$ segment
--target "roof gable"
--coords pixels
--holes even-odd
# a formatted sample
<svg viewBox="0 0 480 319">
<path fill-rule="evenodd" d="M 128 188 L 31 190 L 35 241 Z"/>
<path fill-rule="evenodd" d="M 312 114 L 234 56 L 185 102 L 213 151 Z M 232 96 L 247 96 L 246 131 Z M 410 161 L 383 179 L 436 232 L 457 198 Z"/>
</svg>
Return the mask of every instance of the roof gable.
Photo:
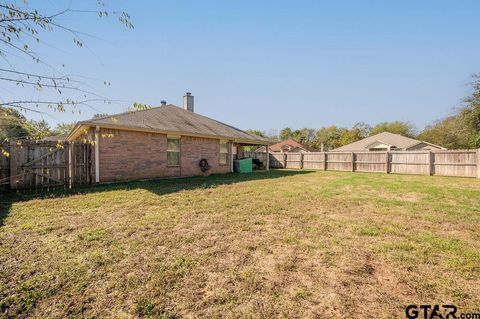
<svg viewBox="0 0 480 319">
<path fill-rule="evenodd" d="M 288 139 L 272 145 L 270 146 L 270 150 L 274 152 L 280 152 L 288 148 L 292 149 L 294 148 L 307 149 L 307 147 L 298 142 L 291 138 Z"/>
<path fill-rule="evenodd" d="M 377 134 L 338 148 L 334 149 L 334 151 L 357 151 L 368 150 L 369 146 L 376 142 L 380 142 L 386 145 L 394 146 L 399 149 L 407 149 L 422 142 L 418 140 L 400 135 L 387 132 L 384 132 Z"/>
<path fill-rule="evenodd" d="M 395 145 L 390 145 L 392 144 L 382 142 L 382 141 L 377 140 L 365 146 L 366 149 L 377 148 L 388 148 L 393 146 Z"/>
</svg>

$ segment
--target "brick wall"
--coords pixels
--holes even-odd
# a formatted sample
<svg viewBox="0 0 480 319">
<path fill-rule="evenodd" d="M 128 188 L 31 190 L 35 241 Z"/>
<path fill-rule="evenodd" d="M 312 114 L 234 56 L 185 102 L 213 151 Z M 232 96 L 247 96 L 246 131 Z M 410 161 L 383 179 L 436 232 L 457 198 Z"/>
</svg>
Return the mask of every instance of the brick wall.
<svg viewBox="0 0 480 319">
<path fill-rule="evenodd" d="M 216 139 L 210 139 L 194 137 L 183 136 L 181 140 L 181 172 L 182 176 L 200 175 L 202 173 L 198 164 L 201 159 L 206 159 L 212 168 L 207 173 L 226 173 L 230 171 L 229 163 L 226 165 L 219 165 L 220 140 Z"/>
<path fill-rule="evenodd" d="M 180 166 L 174 167 L 168 167 L 166 163 L 167 159 L 166 150 L 167 135 L 163 134 L 117 130 L 101 129 L 99 138 L 100 172 L 100 182 L 108 182 L 167 177 L 203 175 L 198 164 L 204 157 L 212 168 L 205 174 L 220 173 L 226 173 L 230 171 L 230 165 L 219 165 L 219 154 L 220 148 L 219 139 L 202 138 L 182 136 L 181 141 L 181 155 Z"/>
</svg>

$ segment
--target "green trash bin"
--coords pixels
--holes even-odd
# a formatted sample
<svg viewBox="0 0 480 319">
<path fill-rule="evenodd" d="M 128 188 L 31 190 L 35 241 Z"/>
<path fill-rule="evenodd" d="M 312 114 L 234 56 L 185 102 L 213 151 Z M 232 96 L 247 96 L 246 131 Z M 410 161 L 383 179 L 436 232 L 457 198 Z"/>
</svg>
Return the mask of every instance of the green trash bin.
<svg viewBox="0 0 480 319">
<path fill-rule="evenodd" d="M 234 172 L 241 173 L 249 173 L 253 172 L 253 165 L 252 158 L 246 158 L 244 159 L 234 160 Z"/>
</svg>

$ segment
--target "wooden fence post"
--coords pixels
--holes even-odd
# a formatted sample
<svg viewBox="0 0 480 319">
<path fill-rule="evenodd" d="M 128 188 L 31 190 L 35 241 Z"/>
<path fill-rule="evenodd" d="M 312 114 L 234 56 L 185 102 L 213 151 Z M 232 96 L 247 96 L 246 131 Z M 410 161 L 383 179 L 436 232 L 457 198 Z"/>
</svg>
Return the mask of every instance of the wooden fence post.
<svg viewBox="0 0 480 319">
<path fill-rule="evenodd" d="M 353 151 L 351 154 L 351 162 L 352 160 L 351 171 L 354 172 L 355 170 L 355 154 Z"/>
<path fill-rule="evenodd" d="M 428 175 L 432 176 L 433 174 L 433 153 L 434 152 L 430 151 L 428 153 Z"/>
<path fill-rule="evenodd" d="M 70 188 L 70 189 L 74 187 L 74 171 L 75 171 L 74 167 L 73 158 L 74 147 L 73 143 L 75 142 L 67 142 L 66 144 L 68 148 L 68 159 L 67 164 L 68 184 L 68 188 Z"/>
<path fill-rule="evenodd" d="M 390 173 L 389 167 L 390 162 L 390 158 L 389 153 L 390 152 L 386 151 L 385 156 L 386 157 L 385 160 L 385 172 L 386 174 Z"/>
<path fill-rule="evenodd" d="M 266 145 L 266 171 L 269 171 L 270 167 L 270 160 L 269 145 Z"/>
<path fill-rule="evenodd" d="M 361 152 L 344 152 L 340 153 L 332 152 L 318 152 L 307 154 L 303 153 L 281 153 L 269 158 L 272 160 L 271 165 L 282 165 L 289 168 L 295 167 L 299 169 L 305 169 L 305 164 L 313 163 L 314 169 L 329 170 L 358 171 L 360 163 L 360 170 L 366 172 L 374 172 L 415 174 L 447 176 L 456 176 L 480 178 L 480 149 L 472 149 L 468 150 L 430 151 L 426 150 L 410 152 L 394 150 L 379 152 L 372 152 L 366 156 L 361 156 L 367 153 Z M 95 178 L 91 160 L 89 164 L 91 178 Z M 17 152 L 13 155 L 18 158 L 24 156 L 17 148 Z M 20 183 L 17 187 L 22 187 L 22 180 L 20 177 Z M 264 159 L 266 154 L 262 153 L 260 158 Z M 260 154 L 256 154 L 254 158 L 259 158 Z M 291 163 L 299 163 L 299 165 L 295 164 L 292 167 Z M 74 184 L 77 179 L 73 177 Z M 93 146 L 89 146 L 93 150 Z M 93 151 L 91 157 L 93 158 Z M 308 158 L 312 156 L 315 158 Z"/>
<path fill-rule="evenodd" d="M 17 178 L 18 172 L 18 160 L 16 152 L 16 146 L 14 141 L 12 141 L 11 140 L 9 149 L 10 173 L 10 189 L 17 189 L 18 185 L 18 176 Z"/>
<path fill-rule="evenodd" d="M 478 150 L 477 148 L 476 158 L 476 162 L 477 174 L 477 178 L 479 178 L 480 180 L 480 147 Z"/>
<path fill-rule="evenodd" d="M 100 129 L 98 125 L 97 125 L 95 129 L 94 137 L 95 145 L 95 150 L 94 154 L 95 158 L 95 183 L 97 183 L 97 185 L 100 181 L 100 172 L 99 153 L 99 139 Z"/>
</svg>

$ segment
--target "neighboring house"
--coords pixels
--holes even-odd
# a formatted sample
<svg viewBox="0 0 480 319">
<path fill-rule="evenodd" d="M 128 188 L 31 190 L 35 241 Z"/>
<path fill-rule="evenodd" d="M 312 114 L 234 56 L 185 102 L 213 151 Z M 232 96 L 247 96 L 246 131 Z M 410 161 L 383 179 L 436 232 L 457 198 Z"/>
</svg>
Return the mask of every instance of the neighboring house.
<svg viewBox="0 0 480 319">
<path fill-rule="evenodd" d="M 285 153 L 296 152 L 303 153 L 313 151 L 315 151 L 298 142 L 291 138 L 272 145 L 269 148 L 270 152 L 279 153 Z M 262 146 L 255 151 L 258 152 L 265 152 L 267 147 L 263 146 Z"/>
<path fill-rule="evenodd" d="M 446 148 L 433 144 L 427 142 L 414 139 L 397 134 L 387 132 L 383 132 L 338 148 L 331 151 L 343 151 L 347 152 L 362 151 L 380 151 L 401 150 L 405 151 L 428 150 L 445 150 Z"/>
<path fill-rule="evenodd" d="M 233 171 L 233 160 L 242 145 L 268 145 L 269 141 L 261 137 L 251 135 L 246 132 L 231 126 L 198 114 L 194 112 L 193 96 L 188 92 L 184 97 L 184 108 L 162 102 L 162 106 L 149 109 L 96 118 L 78 123 L 67 137 L 68 141 L 93 141 L 94 148 L 92 156 L 93 164 L 93 180 L 97 182 L 108 182 L 165 177 L 203 175 L 199 163 L 202 159 L 206 159 L 210 168 L 207 173 L 225 173 Z"/>
</svg>

